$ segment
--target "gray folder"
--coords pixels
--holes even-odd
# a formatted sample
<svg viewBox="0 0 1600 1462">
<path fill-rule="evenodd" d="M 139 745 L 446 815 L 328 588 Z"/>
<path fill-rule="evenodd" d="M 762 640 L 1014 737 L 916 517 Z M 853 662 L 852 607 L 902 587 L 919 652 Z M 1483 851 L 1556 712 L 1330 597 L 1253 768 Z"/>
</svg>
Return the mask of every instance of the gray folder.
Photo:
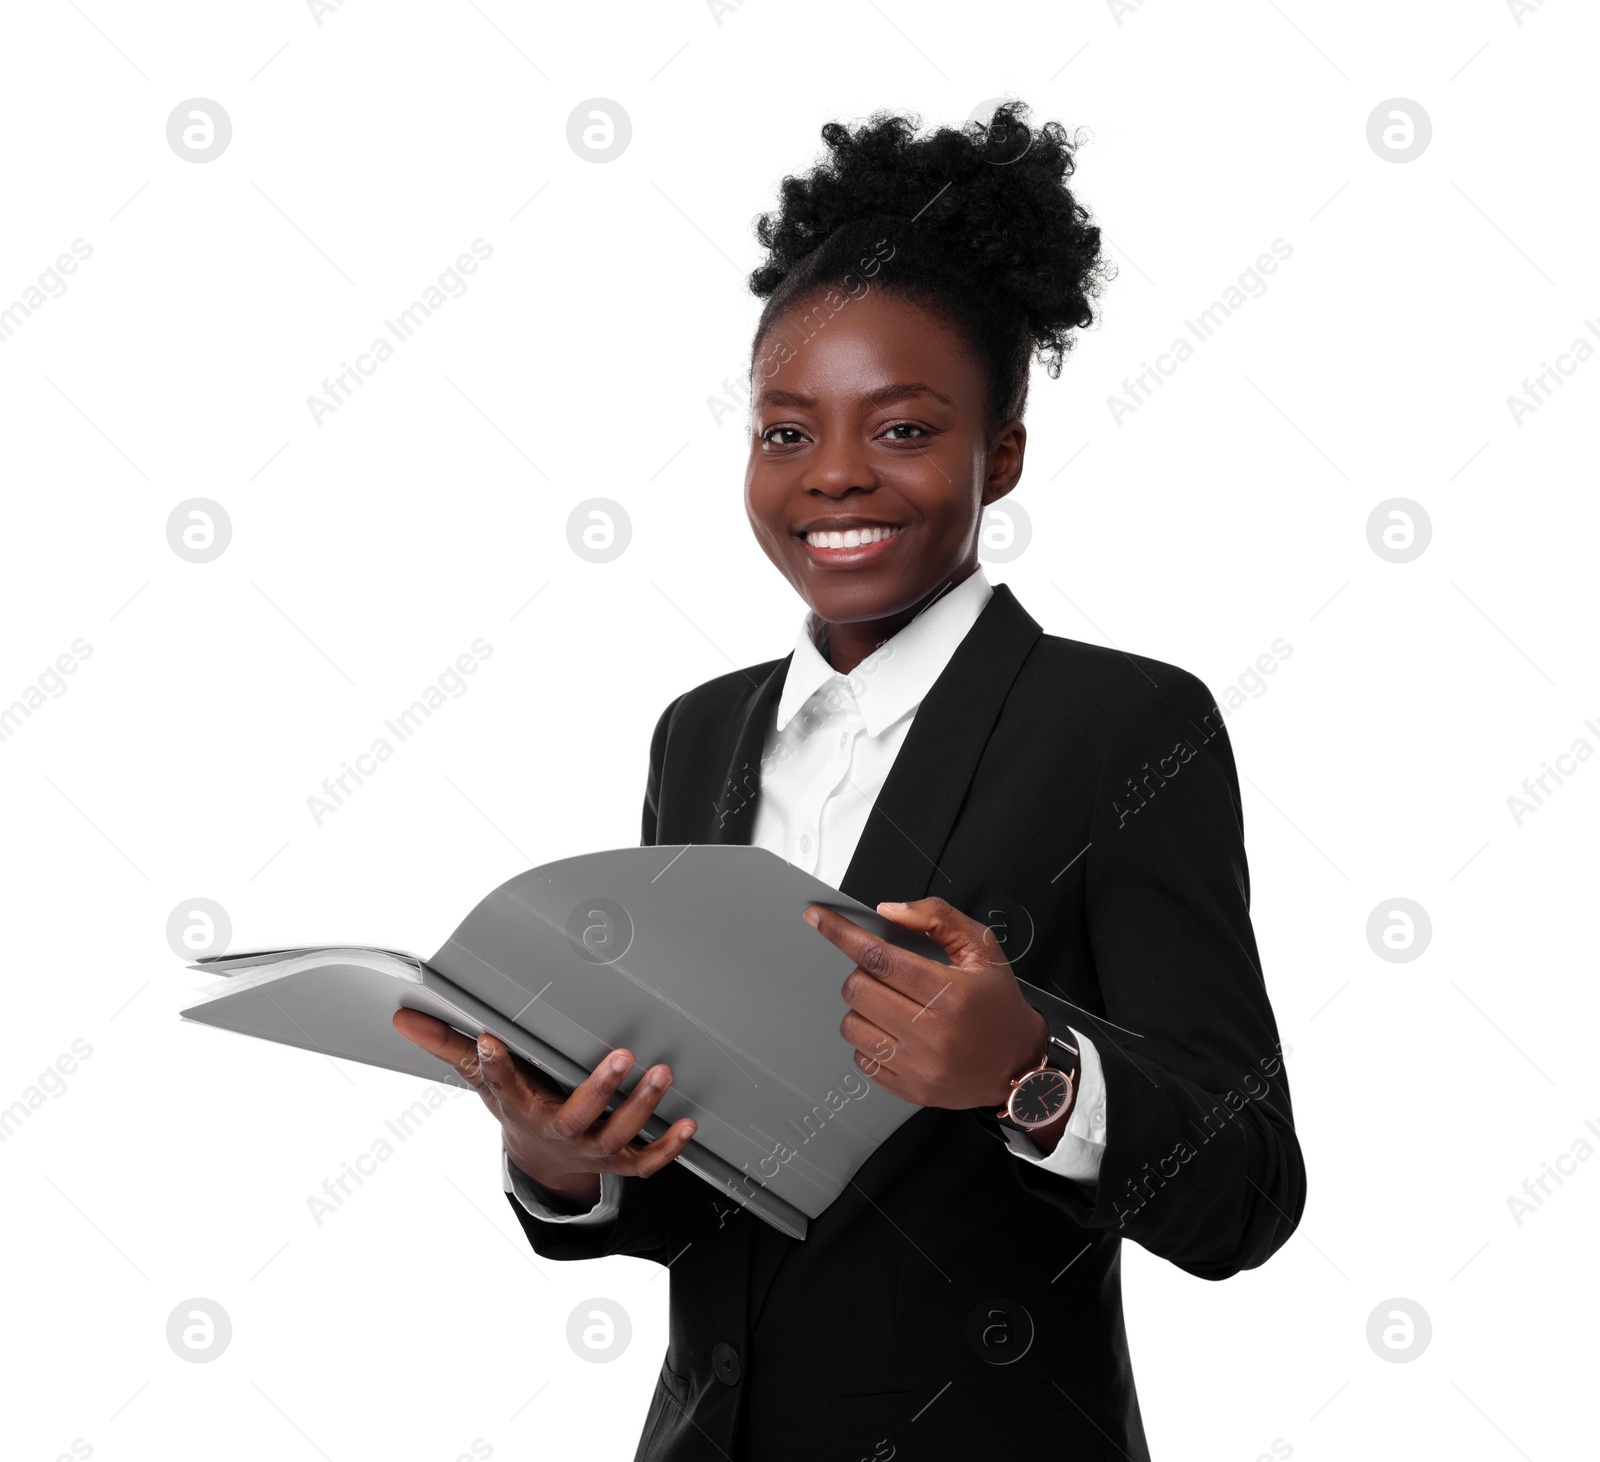
<svg viewBox="0 0 1600 1462">
<path fill-rule="evenodd" d="M 656 1062 L 670 1063 L 675 1079 L 643 1131 L 651 1139 L 685 1116 L 697 1121 L 697 1133 L 678 1161 L 786 1233 L 804 1239 L 807 1224 L 832 1202 L 881 1143 L 918 1109 L 870 1081 L 838 1028 L 848 1008 L 840 990 L 854 962 L 801 919 L 808 902 L 829 906 L 889 942 L 944 963 L 943 950 L 764 849 L 740 844 L 628 847 L 566 859 L 519 874 L 482 900 L 431 960 L 363 946 L 320 946 L 208 956 L 192 967 L 229 976 L 220 989 L 180 1013 L 191 1020 L 461 1086 L 465 1079 L 394 1032 L 389 1017 L 400 1006 L 423 1010 L 472 1035 L 488 1029 L 567 1091 L 585 1079 L 608 1051 L 625 1045 L 637 1059 L 618 1099 Z M 1026 997 L 1042 1008 L 1053 998 L 1024 985 Z"/>
</svg>

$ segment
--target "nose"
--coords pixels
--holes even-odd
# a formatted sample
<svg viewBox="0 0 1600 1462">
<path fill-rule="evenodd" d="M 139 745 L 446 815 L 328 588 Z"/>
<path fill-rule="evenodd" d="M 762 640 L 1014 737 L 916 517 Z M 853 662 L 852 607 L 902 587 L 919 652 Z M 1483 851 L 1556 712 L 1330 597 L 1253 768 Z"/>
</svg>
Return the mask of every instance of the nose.
<svg viewBox="0 0 1600 1462">
<path fill-rule="evenodd" d="M 854 490 L 872 491 L 878 484 L 876 471 L 862 445 L 849 434 L 834 433 L 823 439 L 806 458 L 799 482 L 801 490 L 815 492 L 831 498 L 839 498 Z"/>
</svg>

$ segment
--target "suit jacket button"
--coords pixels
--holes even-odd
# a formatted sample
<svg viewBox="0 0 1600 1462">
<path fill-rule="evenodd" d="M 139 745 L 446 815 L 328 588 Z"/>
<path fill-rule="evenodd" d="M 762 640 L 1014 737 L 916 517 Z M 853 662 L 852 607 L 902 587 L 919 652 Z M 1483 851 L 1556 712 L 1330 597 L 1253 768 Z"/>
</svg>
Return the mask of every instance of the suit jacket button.
<svg viewBox="0 0 1600 1462">
<path fill-rule="evenodd" d="M 719 1342 L 713 1349 L 712 1355 L 714 1370 L 718 1379 L 731 1386 L 737 1383 L 740 1377 L 741 1369 L 738 1352 L 730 1345 Z"/>
</svg>

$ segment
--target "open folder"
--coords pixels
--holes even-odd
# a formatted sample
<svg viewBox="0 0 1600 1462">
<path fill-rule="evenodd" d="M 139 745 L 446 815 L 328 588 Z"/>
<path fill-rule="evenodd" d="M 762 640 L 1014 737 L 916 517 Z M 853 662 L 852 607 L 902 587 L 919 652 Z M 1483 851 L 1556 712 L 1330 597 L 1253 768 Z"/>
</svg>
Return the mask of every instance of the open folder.
<svg viewBox="0 0 1600 1462">
<path fill-rule="evenodd" d="M 653 1140 L 686 1116 L 697 1121 L 696 1135 L 676 1160 L 787 1234 L 800 1238 L 884 1140 L 919 1109 L 869 1080 L 839 1028 L 847 1008 L 840 990 L 854 963 L 801 919 L 807 903 L 829 906 L 888 942 L 947 964 L 942 949 L 764 849 L 733 844 L 626 847 L 567 859 L 523 872 L 487 895 L 431 959 L 373 947 L 326 945 L 206 956 L 190 968 L 228 977 L 181 1013 L 185 1019 L 455 1085 L 468 1084 L 450 1065 L 412 1045 L 391 1028 L 391 1015 L 400 1006 L 424 1011 L 471 1035 L 489 1030 L 566 1092 L 582 1082 L 611 1049 L 626 1047 L 638 1058 L 613 1107 L 653 1063 L 669 1063 L 675 1078 L 642 1132 Z M 1042 1009 L 1052 998 L 1025 985 L 1027 997 Z"/>
</svg>

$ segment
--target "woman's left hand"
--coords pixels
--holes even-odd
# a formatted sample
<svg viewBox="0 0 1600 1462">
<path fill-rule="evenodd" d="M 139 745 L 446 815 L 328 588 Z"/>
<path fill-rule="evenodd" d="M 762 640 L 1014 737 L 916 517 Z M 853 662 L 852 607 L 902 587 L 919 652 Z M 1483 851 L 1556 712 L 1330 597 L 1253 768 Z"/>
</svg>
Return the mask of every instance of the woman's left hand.
<svg viewBox="0 0 1600 1462">
<path fill-rule="evenodd" d="M 827 939 L 857 963 L 841 989 L 850 1009 L 841 1022 L 840 1032 L 856 1049 L 856 1064 L 885 1089 L 917 1105 L 956 1109 L 1004 1106 L 1012 1081 L 1042 1055 L 1050 1029 L 1044 1015 L 1028 1004 L 992 929 L 959 911 L 942 898 L 931 897 L 908 903 L 879 903 L 876 911 L 901 926 L 927 934 L 941 945 L 951 961 L 949 965 L 904 951 L 874 936 L 839 913 L 813 903 L 803 915 Z"/>
</svg>

